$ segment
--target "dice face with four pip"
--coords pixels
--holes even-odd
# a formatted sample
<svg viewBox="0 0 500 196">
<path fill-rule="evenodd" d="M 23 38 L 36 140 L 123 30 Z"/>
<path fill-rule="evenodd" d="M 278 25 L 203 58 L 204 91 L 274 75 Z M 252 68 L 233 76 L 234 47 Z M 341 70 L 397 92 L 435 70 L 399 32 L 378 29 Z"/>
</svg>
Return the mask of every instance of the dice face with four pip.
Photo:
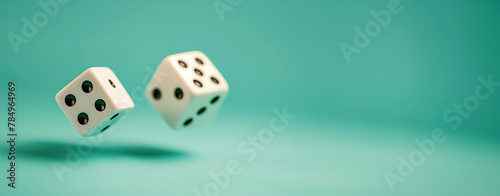
<svg viewBox="0 0 500 196">
<path fill-rule="evenodd" d="M 229 88 L 226 81 L 207 56 L 198 51 L 193 51 L 167 56 L 161 63 L 152 78 L 146 89 L 146 96 L 155 109 L 159 112 L 168 124 L 175 129 L 180 129 L 193 126 L 207 121 L 213 118 L 226 98 Z"/>
<path fill-rule="evenodd" d="M 83 136 L 91 136 L 99 134 L 107 129 L 124 116 L 134 107 L 133 101 L 111 69 L 104 67 L 93 67 L 88 69 L 81 74 L 57 93 L 55 100 L 78 132 Z"/>
</svg>

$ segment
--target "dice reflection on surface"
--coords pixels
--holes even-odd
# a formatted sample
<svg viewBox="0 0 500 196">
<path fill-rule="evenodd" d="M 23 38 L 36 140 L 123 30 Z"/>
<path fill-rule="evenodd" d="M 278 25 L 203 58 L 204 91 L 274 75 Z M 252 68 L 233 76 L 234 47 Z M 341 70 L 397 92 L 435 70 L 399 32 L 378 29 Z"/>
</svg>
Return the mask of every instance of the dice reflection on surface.
<svg viewBox="0 0 500 196">
<path fill-rule="evenodd" d="M 56 101 L 76 130 L 83 136 L 92 136 L 103 132 L 124 116 L 134 107 L 134 103 L 114 73 L 108 67 L 93 67 L 86 70 L 56 94 Z"/>
<path fill-rule="evenodd" d="M 159 112 L 168 124 L 175 129 L 180 129 L 189 127 L 206 122 L 213 118 L 226 98 L 229 88 L 227 83 L 220 73 L 207 56 L 201 52 L 197 51 L 193 51 L 167 56 L 161 63 L 152 78 L 146 89 L 146 96 L 155 109 Z"/>
</svg>

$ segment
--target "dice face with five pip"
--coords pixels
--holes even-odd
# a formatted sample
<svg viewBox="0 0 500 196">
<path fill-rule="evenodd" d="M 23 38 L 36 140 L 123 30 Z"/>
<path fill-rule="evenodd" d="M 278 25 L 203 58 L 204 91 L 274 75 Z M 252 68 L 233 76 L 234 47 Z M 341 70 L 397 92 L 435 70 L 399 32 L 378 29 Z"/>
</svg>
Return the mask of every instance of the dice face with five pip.
<svg viewBox="0 0 500 196">
<path fill-rule="evenodd" d="M 107 129 L 124 116 L 134 107 L 133 101 L 111 69 L 104 67 L 93 67 L 88 69 L 81 74 L 57 93 L 55 100 L 78 132 L 83 136 L 91 136 L 99 134 Z"/>
<path fill-rule="evenodd" d="M 213 118 L 226 98 L 229 88 L 226 81 L 207 56 L 198 51 L 193 51 L 167 56 L 161 63 L 152 78 L 146 89 L 146 96 L 155 109 L 158 111 L 170 126 L 175 129 L 180 129 L 193 126 L 207 121 Z"/>
</svg>

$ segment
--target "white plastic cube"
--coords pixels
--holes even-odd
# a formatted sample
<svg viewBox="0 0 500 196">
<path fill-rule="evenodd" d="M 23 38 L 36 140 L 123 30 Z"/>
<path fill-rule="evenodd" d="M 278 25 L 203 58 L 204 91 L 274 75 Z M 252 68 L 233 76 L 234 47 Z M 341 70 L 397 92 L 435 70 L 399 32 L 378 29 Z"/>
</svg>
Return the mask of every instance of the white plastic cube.
<svg viewBox="0 0 500 196">
<path fill-rule="evenodd" d="M 76 130 L 83 136 L 91 136 L 99 134 L 107 129 L 121 118 L 125 116 L 134 106 L 133 101 L 112 70 L 106 67 L 93 67 L 86 70 L 56 94 L 56 101 Z"/>
<path fill-rule="evenodd" d="M 213 118 L 226 98 L 229 88 L 227 82 L 207 56 L 201 52 L 197 51 L 192 51 L 168 56 L 160 64 L 147 87 L 145 92 L 146 96 L 155 109 L 159 112 L 168 124 L 175 129 L 180 129 L 197 125 L 206 122 Z"/>
</svg>

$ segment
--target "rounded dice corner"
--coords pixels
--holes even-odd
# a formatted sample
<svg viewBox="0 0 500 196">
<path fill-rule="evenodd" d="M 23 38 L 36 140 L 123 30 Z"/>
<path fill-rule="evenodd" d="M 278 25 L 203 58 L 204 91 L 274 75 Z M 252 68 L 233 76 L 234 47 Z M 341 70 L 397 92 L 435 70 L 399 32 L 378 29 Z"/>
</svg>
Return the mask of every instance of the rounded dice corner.
<svg viewBox="0 0 500 196">
<path fill-rule="evenodd" d="M 90 130 L 92 131 L 89 131 L 85 133 L 83 133 L 83 134 L 79 132 L 81 136 L 86 137 L 90 137 L 95 136 L 100 134 L 100 133 L 94 130 Z"/>
<path fill-rule="evenodd" d="M 58 92 L 54 97 L 55 101 L 59 104 L 59 100 L 60 94 L 62 92 Z"/>
<path fill-rule="evenodd" d="M 105 67 L 104 66 L 100 67 L 91 67 L 85 70 L 83 73 L 88 72 L 93 72 L 91 73 L 96 74 L 97 72 L 98 71 L 103 70 L 101 71 L 106 71 L 113 72 L 109 67 Z"/>
<path fill-rule="evenodd" d="M 185 53 L 190 53 L 194 55 L 199 55 L 204 57 L 207 58 L 207 56 L 202 52 L 198 50 L 192 50 L 194 51 L 187 52 Z"/>
</svg>

